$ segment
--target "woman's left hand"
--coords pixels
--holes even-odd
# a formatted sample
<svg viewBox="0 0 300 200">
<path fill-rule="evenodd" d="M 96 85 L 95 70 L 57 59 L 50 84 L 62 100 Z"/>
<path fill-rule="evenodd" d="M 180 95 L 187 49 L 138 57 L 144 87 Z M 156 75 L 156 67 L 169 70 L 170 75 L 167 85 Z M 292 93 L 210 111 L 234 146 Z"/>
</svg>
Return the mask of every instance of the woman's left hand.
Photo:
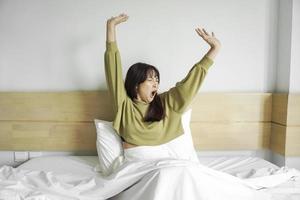
<svg viewBox="0 0 300 200">
<path fill-rule="evenodd" d="M 210 35 L 204 28 L 200 29 L 202 28 L 197 28 L 195 29 L 199 36 L 200 36 L 212 47 L 210 48 L 214 48 L 219 49 L 221 47 L 221 43 L 220 42 L 215 36 L 213 32 L 212 31 L 212 35 Z"/>
</svg>

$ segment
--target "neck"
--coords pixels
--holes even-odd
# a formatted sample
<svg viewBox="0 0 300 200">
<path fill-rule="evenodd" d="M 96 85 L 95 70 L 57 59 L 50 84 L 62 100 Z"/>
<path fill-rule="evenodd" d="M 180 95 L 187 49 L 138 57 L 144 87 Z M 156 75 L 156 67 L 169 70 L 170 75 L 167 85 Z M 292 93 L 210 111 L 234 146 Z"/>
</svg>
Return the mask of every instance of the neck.
<svg viewBox="0 0 300 200">
<path fill-rule="evenodd" d="M 137 95 L 137 99 L 136 97 L 135 100 L 141 102 L 146 103 L 150 103 L 148 102 L 147 102 L 140 97 L 138 93 Z"/>
<path fill-rule="evenodd" d="M 147 104 L 149 103 L 143 100 L 138 96 L 137 98 L 134 98 L 134 102 L 135 101 L 141 102 Z"/>
</svg>

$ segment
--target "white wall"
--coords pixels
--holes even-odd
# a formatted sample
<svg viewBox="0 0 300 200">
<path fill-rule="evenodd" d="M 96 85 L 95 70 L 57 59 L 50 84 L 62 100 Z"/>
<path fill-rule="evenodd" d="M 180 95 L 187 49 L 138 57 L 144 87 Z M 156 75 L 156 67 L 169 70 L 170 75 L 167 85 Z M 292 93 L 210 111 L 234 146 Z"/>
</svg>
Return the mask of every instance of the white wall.
<svg viewBox="0 0 300 200">
<path fill-rule="evenodd" d="M 292 20 L 292 0 L 281 0 L 279 1 L 278 24 L 278 30 L 277 28 L 278 36 L 278 51 L 277 64 L 277 68 L 276 89 L 275 87 L 276 92 L 289 92 L 290 74 L 290 69 L 291 47 L 291 42 Z"/>
<path fill-rule="evenodd" d="M 299 93 L 300 91 L 300 1 L 298 0 L 293 0 L 293 6 L 292 15 L 293 13 L 292 20 L 292 33 L 291 50 L 290 79 L 290 87 L 289 89 L 290 93 Z"/>
<path fill-rule="evenodd" d="M 275 92 L 281 92 L 300 93 L 300 30 L 299 24 L 300 24 L 300 0 L 279 0 L 278 25 L 278 45 L 277 68 L 277 74 Z"/>
<path fill-rule="evenodd" d="M 103 0 L 99 1 L 61 0 L 50 0 L 46 1 L 32 0 L 1 0 L 0 8 L 0 91 L 51 91 L 74 90 L 91 90 L 106 89 L 103 65 L 103 55 L 105 48 L 105 25 L 106 19 L 114 15 L 124 12 L 130 16 L 129 21 L 119 26 L 117 30 L 117 38 L 122 58 L 124 78 L 129 65 L 139 61 L 147 62 L 158 67 L 161 73 L 161 91 L 167 90 L 185 76 L 194 63 L 200 59 L 208 49 L 208 45 L 197 35 L 194 29 L 199 26 L 203 26 L 209 31 L 214 31 L 216 35 L 221 41 L 223 46 L 200 91 L 230 91 L 253 92 L 269 92 L 274 90 L 276 78 L 277 15 L 278 1 L 270 0 L 226 0 L 193 0 L 189 1 L 169 0 L 161 1 L 119 0 L 113 1 Z"/>
</svg>

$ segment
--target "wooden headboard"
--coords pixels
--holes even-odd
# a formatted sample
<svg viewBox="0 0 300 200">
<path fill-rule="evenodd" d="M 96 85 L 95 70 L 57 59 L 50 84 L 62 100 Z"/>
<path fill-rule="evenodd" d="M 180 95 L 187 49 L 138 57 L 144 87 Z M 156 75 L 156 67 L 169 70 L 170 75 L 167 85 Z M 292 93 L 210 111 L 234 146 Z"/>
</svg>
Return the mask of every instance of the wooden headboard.
<svg viewBox="0 0 300 200">
<path fill-rule="evenodd" d="M 96 130 L 94 126 L 94 119 L 113 120 L 113 116 L 111 110 L 111 102 L 107 91 L 78 91 L 76 92 L 0 92 L 0 150 L 21 151 L 96 151 Z M 254 150 L 271 148 L 272 110 L 272 93 L 200 93 L 194 100 L 192 104 L 192 117 L 191 126 L 195 147 L 199 150 Z M 279 145 L 273 145 L 275 150 Z M 274 140 L 274 144 L 279 141 Z M 300 156 L 300 151 L 296 151 Z"/>
</svg>

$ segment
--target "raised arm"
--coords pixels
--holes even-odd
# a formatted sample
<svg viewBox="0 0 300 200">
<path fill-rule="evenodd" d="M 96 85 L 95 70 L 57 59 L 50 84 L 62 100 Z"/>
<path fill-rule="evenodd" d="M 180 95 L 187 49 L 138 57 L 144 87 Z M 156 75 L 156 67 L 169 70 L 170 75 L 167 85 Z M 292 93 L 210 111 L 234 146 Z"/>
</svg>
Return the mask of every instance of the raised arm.
<svg viewBox="0 0 300 200">
<path fill-rule="evenodd" d="M 220 41 L 216 38 L 214 33 L 213 31 L 211 35 L 203 28 L 197 28 L 195 29 L 199 36 L 203 38 L 203 40 L 207 42 L 210 46 L 210 48 L 208 52 L 207 51 L 206 56 L 212 60 L 214 60 L 214 59 L 219 51 L 221 47 Z"/>
<path fill-rule="evenodd" d="M 115 17 L 111 17 L 111 18 L 107 20 L 107 30 L 106 41 L 109 42 L 115 42 L 116 40 L 116 34 L 115 27 L 119 24 L 123 22 L 128 21 L 126 20 L 130 17 L 123 13 L 121 14 L 120 15 Z"/>
<path fill-rule="evenodd" d="M 116 17 L 111 17 L 111 18 L 107 20 L 106 29 L 107 27 L 106 40 L 106 49 L 104 57 L 105 63 L 105 70 L 107 86 L 112 99 L 113 105 L 114 114 L 116 114 L 119 108 L 125 99 L 126 97 L 126 92 L 123 79 L 122 72 L 122 68 L 120 54 L 117 46 L 116 39 L 116 26 L 121 23 L 126 21 L 128 19 L 128 15 L 122 14 Z"/>
<path fill-rule="evenodd" d="M 187 75 L 184 79 L 179 82 L 177 82 L 175 86 L 165 93 L 163 93 L 169 106 L 173 108 L 173 110 L 179 113 L 183 113 L 189 105 L 197 93 L 207 73 L 209 68 L 213 63 L 215 57 L 219 51 L 221 45 L 219 41 L 215 36 L 213 32 L 211 36 L 203 29 L 197 28 L 196 31 L 210 46 L 209 50 L 200 61 L 199 61 L 192 67 Z"/>
</svg>

